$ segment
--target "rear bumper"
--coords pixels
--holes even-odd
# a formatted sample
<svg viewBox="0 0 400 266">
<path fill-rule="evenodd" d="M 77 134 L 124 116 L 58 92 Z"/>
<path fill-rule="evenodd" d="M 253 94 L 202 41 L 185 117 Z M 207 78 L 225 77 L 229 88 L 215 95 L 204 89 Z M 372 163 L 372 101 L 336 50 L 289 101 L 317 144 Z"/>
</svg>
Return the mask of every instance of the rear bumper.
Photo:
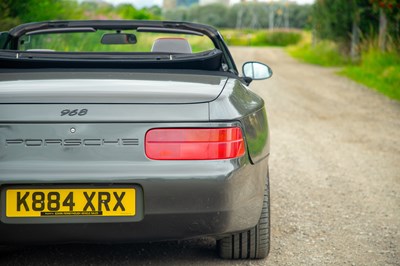
<svg viewBox="0 0 400 266">
<path fill-rule="evenodd" d="M 7 224 L 0 224 L 0 231 L 2 235 L 0 244 L 27 244 L 50 243 L 124 243 L 186 239 L 202 236 L 209 235 L 213 236 L 222 232 L 227 228 L 224 224 L 231 220 L 231 214 L 227 213 L 216 213 L 200 214 L 186 213 L 184 214 L 171 214 L 149 215 L 145 217 L 143 221 L 134 223 L 113 223 L 69 224 L 55 224 L 49 225 L 43 224 L 37 225 L 31 224 L 27 225 Z"/>
<path fill-rule="evenodd" d="M 19 185 L 96 184 L 134 184 L 143 187 L 143 200 L 144 218 L 137 222 L 103 222 L 99 220 L 93 223 L 31 224 L 17 224 L 0 222 L 0 244 L 37 243 L 94 242 L 136 242 L 185 239 L 203 236 L 214 236 L 218 237 L 228 233 L 244 230 L 252 227 L 257 223 L 260 216 L 262 206 L 265 178 L 267 174 L 268 162 L 267 158 L 253 165 L 248 160 L 245 156 L 239 159 L 219 161 L 175 162 L 152 162 L 150 175 L 149 166 L 144 164 L 136 165 L 96 165 L 86 165 L 81 168 L 77 165 L 72 169 L 45 169 L 29 172 L 23 170 L 29 168 L 12 168 L 0 170 L 0 187 L 6 185 Z M 5 204 L 1 203 L 2 209 Z"/>
</svg>

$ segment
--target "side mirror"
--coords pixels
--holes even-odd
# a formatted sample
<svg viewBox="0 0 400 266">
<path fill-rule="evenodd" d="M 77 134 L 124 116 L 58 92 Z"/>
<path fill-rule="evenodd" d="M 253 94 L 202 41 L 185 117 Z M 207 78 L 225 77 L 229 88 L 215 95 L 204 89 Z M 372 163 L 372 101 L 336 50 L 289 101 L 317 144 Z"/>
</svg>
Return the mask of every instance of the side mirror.
<svg viewBox="0 0 400 266">
<path fill-rule="evenodd" d="M 262 63 L 258 62 L 247 62 L 243 65 L 242 69 L 244 77 L 249 78 L 253 80 L 262 80 L 267 79 L 271 77 L 273 73 L 271 68 L 268 66 Z"/>
<path fill-rule="evenodd" d="M 135 35 L 133 34 L 112 33 L 107 33 L 102 36 L 101 43 L 104 44 L 135 44 L 137 43 L 137 39 Z"/>
</svg>

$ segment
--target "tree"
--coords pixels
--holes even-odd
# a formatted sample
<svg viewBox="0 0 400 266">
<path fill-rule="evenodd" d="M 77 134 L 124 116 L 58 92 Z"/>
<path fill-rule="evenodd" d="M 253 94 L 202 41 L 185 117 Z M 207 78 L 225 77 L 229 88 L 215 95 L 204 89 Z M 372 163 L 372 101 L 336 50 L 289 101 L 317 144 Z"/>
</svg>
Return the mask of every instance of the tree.
<svg viewBox="0 0 400 266">
<path fill-rule="evenodd" d="M 137 9 L 133 6 L 129 4 L 124 4 L 116 7 L 105 2 L 90 2 L 84 1 L 79 3 L 75 0 L 62 1 L 58 0 L 0 0 L 0 30 L 7 30 L 19 24 L 30 22 L 51 20 L 74 19 L 152 19 L 154 20 L 161 19 L 161 9 L 155 6 L 150 8 Z"/>
<path fill-rule="evenodd" d="M 203 6 L 194 5 L 189 8 L 185 8 L 181 7 L 174 10 L 169 10 L 164 13 L 165 18 L 171 20 L 183 20 L 208 24 L 222 28 L 266 28 L 270 25 L 269 18 L 270 11 L 275 12 L 285 9 L 285 15 L 289 14 L 290 20 L 290 27 L 299 28 L 303 28 L 308 25 L 311 14 L 311 5 L 304 5 L 288 4 L 288 6 L 284 6 L 279 3 L 269 3 L 247 2 L 245 3 L 240 3 L 229 7 L 219 4 L 215 4 Z M 276 14 L 277 18 L 276 22 L 282 27 L 284 27 L 286 23 L 283 23 L 283 14 Z M 289 13 L 286 12 L 288 9 Z"/>
<path fill-rule="evenodd" d="M 356 55 L 356 45 L 358 45 L 360 35 L 365 39 L 370 38 L 374 38 L 378 24 L 378 19 L 372 6 L 370 0 L 337 0 L 333 1 L 321 0 L 317 0 L 314 6 L 313 15 L 313 24 L 318 38 L 323 39 L 328 39 L 334 41 L 339 44 L 341 51 L 346 54 Z"/>
<path fill-rule="evenodd" d="M 394 43 L 393 47 L 399 47 L 399 32 L 400 10 L 400 3 L 396 0 L 337 0 L 333 1 L 323 0 L 317 0 L 314 6 L 313 15 L 313 22 L 316 34 L 318 38 L 332 40 L 339 44 L 342 52 L 349 53 L 354 57 L 357 53 L 357 48 L 360 36 L 365 40 L 369 40 L 370 44 L 378 35 L 379 46 L 382 51 L 386 51 L 388 44 L 388 40 Z"/>
<path fill-rule="evenodd" d="M 351 41 L 350 34 L 352 31 L 353 17 L 356 12 L 354 5 L 349 5 L 349 0 L 337 0 L 333 1 L 317 0 L 314 6 L 313 15 L 314 22 L 314 26 L 316 31 L 317 37 L 323 39 L 329 39 L 339 43 L 342 49 L 346 52 L 349 50 Z"/>
<path fill-rule="evenodd" d="M 224 5 L 220 4 L 209 4 L 211 5 L 200 6 L 196 5 L 189 9 L 187 14 L 188 14 L 187 20 L 200 23 L 208 24 L 212 25 L 216 27 L 222 27 L 226 26 L 226 17 L 228 12 L 228 8 Z"/>
<path fill-rule="evenodd" d="M 381 51 L 386 51 L 387 49 L 387 39 L 388 25 L 388 21 L 387 14 L 391 14 L 392 15 L 397 11 L 395 10 L 400 8 L 400 4 L 395 0 L 371 0 L 371 2 L 374 7 L 374 8 L 379 10 L 379 47 Z M 397 22 L 398 24 L 398 19 Z"/>
<path fill-rule="evenodd" d="M 3 0 L 0 4 L 2 12 L 0 12 L 0 30 L 7 30 L 21 23 L 39 21 L 59 19 L 74 19 L 79 18 L 81 14 L 77 9 L 78 5 L 77 2 L 71 1 L 43 0 Z"/>
</svg>

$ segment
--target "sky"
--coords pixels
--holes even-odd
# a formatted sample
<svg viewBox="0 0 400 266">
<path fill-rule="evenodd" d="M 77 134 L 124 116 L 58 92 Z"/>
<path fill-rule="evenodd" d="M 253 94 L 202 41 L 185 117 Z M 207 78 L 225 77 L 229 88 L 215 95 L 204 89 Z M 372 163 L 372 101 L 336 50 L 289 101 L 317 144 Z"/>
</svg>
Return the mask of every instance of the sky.
<svg viewBox="0 0 400 266">
<path fill-rule="evenodd" d="M 162 5 L 163 0 L 102 0 L 116 5 L 122 3 L 128 3 L 133 4 L 136 8 L 149 7 L 155 5 L 163 6 Z M 301 4 L 310 4 L 314 2 L 316 0 L 291 0 Z M 238 2 L 241 0 L 231 0 L 231 2 L 236 3 L 234 2 Z M 258 0 L 261 2 L 268 2 L 268 0 Z"/>
</svg>

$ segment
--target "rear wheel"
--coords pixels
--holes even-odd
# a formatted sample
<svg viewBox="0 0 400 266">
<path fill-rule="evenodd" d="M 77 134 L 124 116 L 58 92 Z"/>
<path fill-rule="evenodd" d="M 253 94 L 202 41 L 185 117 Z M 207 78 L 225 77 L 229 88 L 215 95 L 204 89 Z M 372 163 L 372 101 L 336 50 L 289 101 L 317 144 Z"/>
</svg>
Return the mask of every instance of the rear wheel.
<svg viewBox="0 0 400 266">
<path fill-rule="evenodd" d="M 270 247 L 270 222 L 269 183 L 269 178 L 267 174 L 264 198 L 261 216 L 256 226 L 243 232 L 233 234 L 217 241 L 217 246 L 219 257 L 226 259 L 262 259 L 267 257 Z"/>
</svg>

